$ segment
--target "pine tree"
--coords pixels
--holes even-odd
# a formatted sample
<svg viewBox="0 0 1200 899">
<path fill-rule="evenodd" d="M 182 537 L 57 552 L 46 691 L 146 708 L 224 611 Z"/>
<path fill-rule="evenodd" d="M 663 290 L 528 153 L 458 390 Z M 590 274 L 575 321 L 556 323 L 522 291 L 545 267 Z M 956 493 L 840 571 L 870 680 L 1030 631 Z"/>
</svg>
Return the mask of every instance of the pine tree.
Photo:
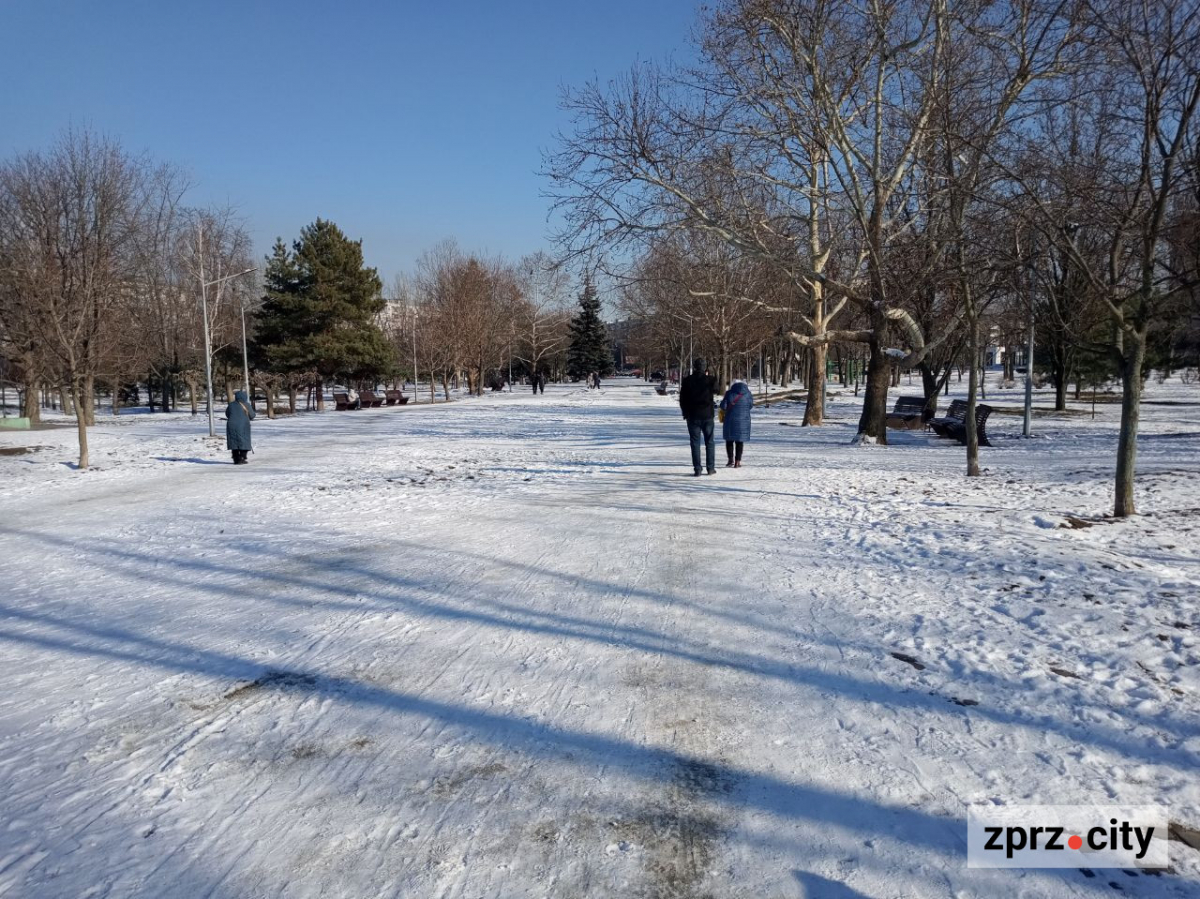
<svg viewBox="0 0 1200 899">
<path fill-rule="evenodd" d="M 606 327 L 600 317 L 600 303 L 591 280 L 587 277 L 579 300 L 580 312 L 570 323 L 570 343 L 567 354 L 567 370 L 570 375 L 577 378 L 585 377 L 593 371 L 603 376 L 610 374 L 613 367 L 612 350 Z"/>
<path fill-rule="evenodd" d="M 315 371 L 321 381 L 343 378 L 372 380 L 390 374 L 395 364 L 394 350 L 373 319 L 384 307 L 382 283 L 375 269 L 364 265 L 360 241 L 351 241 L 334 223 L 320 219 L 303 229 L 290 252 L 280 238 L 267 258 L 265 276 L 266 296 L 258 317 L 255 355 L 271 370 L 282 373 Z"/>
</svg>

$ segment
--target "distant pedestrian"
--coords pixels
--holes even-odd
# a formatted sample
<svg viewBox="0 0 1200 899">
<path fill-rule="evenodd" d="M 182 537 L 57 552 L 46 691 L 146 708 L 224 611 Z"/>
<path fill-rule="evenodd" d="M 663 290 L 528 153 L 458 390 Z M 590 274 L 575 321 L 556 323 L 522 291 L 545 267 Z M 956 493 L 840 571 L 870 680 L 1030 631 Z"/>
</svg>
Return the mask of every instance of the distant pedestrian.
<svg viewBox="0 0 1200 899">
<path fill-rule="evenodd" d="M 744 443 L 750 439 L 751 425 L 751 410 L 754 402 L 752 393 L 744 380 L 735 379 L 722 400 L 719 408 L 723 414 L 722 423 L 722 435 L 725 440 L 728 460 L 726 467 L 741 467 Z"/>
<path fill-rule="evenodd" d="M 235 400 L 227 406 L 226 415 L 227 449 L 231 450 L 234 465 L 248 464 L 247 453 L 252 451 L 250 422 L 255 418 L 255 411 L 245 391 L 241 389 L 235 393 Z"/>
<path fill-rule="evenodd" d="M 682 414 L 688 426 L 694 475 L 699 477 L 702 472 L 700 451 L 702 442 L 705 448 L 706 471 L 710 475 L 715 474 L 714 413 L 714 398 L 717 391 L 716 379 L 706 373 L 703 359 L 695 359 L 693 365 L 693 373 L 683 378 L 679 394 L 679 402 Z"/>
<path fill-rule="evenodd" d="M 537 386 L 539 394 L 544 394 L 544 391 L 546 383 L 546 377 L 545 373 L 540 373 L 537 378 Z"/>
</svg>

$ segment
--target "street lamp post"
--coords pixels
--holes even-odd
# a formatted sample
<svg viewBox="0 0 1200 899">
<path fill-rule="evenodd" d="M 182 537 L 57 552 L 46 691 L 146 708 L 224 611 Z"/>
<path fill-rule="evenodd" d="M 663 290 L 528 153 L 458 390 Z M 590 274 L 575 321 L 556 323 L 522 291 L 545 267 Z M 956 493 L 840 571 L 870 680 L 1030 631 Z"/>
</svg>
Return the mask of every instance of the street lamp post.
<svg viewBox="0 0 1200 899">
<path fill-rule="evenodd" d="M 253 267 L 240 272 L 209 281 L 204 280 L 202 230 L 198 229 L 200 254 L 199 270 L 202 304 L 203 325 L 205 348 L 205 362 L 207 410 L 209 437 L 215 437 L 213 408 L 214 402 L 211 372 L 211 342 L 209 320 L 207 305 L 207 288 L 256 271 Z M 243 345 L 247 396 L 249 391 L 248 382 L 248 359 L 246 351 L 244 305 L 242 311 Z"/>
<path fill-rule="evenodd" d="M 1029 301 L 1028 338 L 1026 369 L 1023 435 L 1027 438 L 1031 436 L 1033 378 L 1033 369 L 1035 330 L 1033 298 L 1030 294 Z"/>
<path fill-rule="evenodd" d="M 413 371 L 413 402 L 419 402 L 418 391 L 418 369 L 417 346 L 417 320 L 418 312 L 417 308 L 414 304 L 411 308 L 413 319 L 412 331 Z"/>
</svg>

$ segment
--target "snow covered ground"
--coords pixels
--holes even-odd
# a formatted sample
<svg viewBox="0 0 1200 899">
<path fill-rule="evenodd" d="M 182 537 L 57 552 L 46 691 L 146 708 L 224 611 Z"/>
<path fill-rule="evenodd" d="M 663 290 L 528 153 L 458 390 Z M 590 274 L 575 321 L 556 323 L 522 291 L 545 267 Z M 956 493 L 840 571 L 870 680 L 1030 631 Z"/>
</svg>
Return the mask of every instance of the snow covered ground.
<svg viewBox="0 0 1200 899">
<path fill-rule="evenodd" d="M 0 459 L 0 897 L 817 897 L 1200 896 L 1200 852 L 1173 843 L 1171 872 L 967 869 L 965 855 L 967 804 L 1165 803 L 1174 821 L 1200 829 L 1200 389 L 1150 383 L 1140 446 L 1139 518 L 1108 522 L 1118 407 L 1035 420 L 1036 439 L 1021 440 L 1019 417 L 993 416 L 983 478 L 965 480 L 962 448 L 918 433 L 897 434 L 891 447 L 849 447 L 858 401 L 837 387 L 828 427 L 801 430 L 798 405 L 757 409 L 744 468 L 692 479 L 685 430 L 673 400 L 631 380 L 592 391 L 573 386 L 424 406 L 257 420 L 251 466 L 237 469 L 190 416 L 125 415 L 92 431 L 93 472 L 72 471 L 74 431 L 0 432 L 0 448 L 43 447 Z M 1020 391 L 988 398 L 1015 408 Z"/>
</svg>

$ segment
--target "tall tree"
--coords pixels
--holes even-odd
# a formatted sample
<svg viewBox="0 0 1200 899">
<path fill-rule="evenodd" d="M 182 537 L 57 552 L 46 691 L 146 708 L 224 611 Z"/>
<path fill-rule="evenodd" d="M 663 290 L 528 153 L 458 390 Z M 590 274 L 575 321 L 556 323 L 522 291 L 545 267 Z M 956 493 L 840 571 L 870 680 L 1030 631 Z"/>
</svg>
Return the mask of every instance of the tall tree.
<svg viewBox="0 0 1200 899">
<path fill-rule="evenodd" d="M 257 316 L 256 355 L 279 373 L 310 371 L 317 372 L 317 409 L 323 411 L 322 384 L 337 377 L 361 379 L 378 378 L 388 373 L 395 363 L 395 351 L 374 319 L 385 308 L 381 281 L 375 269 L 364 265 L 361 242 L 349 239 L 333 222 L 320 219 L 304 228 L 290 251 L 280 238 L 267 258 L 264 302 Z"/>
<path fill-rule="evenodd" d="M 35 347 L 46 369 L 73 395 L 78 428 L 80 470 L 89 467 L 87 428 L 93 418 L 93 397 L 96 380 L 112 368 L 118 333 L 124 325 L 117 313 L 132 288 L 134 245 L 145 192 L 146 161 L 129 156 L 116 142 L 84 131 L 66 133 L 48 153 L 28 153 L 0 168 L 0 276 L 6 283 L 4 317 L 8 339 L 21 347 Z"/>
<path fill-rule="evenodd" d="M 570 344 L 568 349 L 567 364 L 568 373 L 575 377 L 584 377 L 593 371 L 606 376 L 613 368 L 612 350 L 606 327 L 600 316 L 600 302 L 590 277 L 586 277 L 579 301 L 580 311 L 570 323 Z"/>
</svg>

